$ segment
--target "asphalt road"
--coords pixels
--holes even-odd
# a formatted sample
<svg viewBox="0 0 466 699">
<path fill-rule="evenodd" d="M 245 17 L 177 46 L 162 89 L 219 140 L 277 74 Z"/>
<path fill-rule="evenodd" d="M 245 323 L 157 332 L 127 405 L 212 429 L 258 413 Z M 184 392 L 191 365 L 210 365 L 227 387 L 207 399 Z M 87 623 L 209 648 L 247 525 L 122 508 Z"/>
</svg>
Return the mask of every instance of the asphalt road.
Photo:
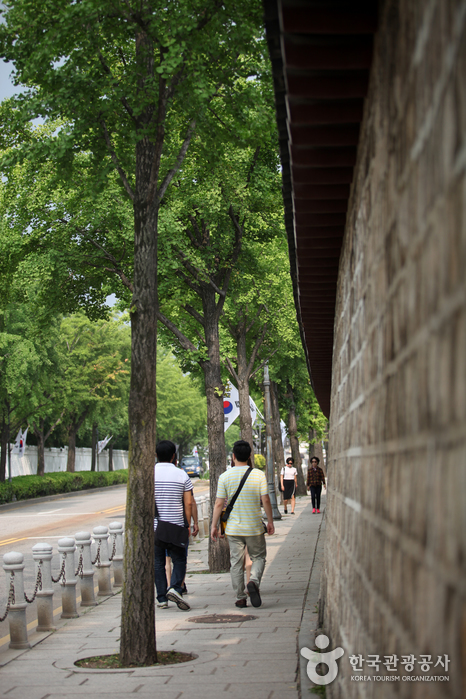
<svg viewBox="0 0 466 699">
<path fill-rule="evenodd" d="M 53 545 L 52 574 L 57 577 L 60 567 L 57 545 L 58 539 L 69 536 L 73 537 L 78 531 L 92 531 L 94 527 L 103 525 L 108 527 L 111 522 L 118 521 L 125 523 L 126 484 L 96 491 L 90 491 L 56 499 L 47 500 L 43 499 L 34 503 L 22 502 L 6 509 L 0 508 L 0 556 L 12 551 L 23 553 L 25 563 L 24 576 L 25 593 L 31 598 L 35 585 L 34 562 L 32 556 L 32 546 L 40 541 Z M 5 613 L 8 594 L 9 576 L 0 570 L 0 617 Z M 54 610 L 58 619 L 61 612 L 61 585 L 54 584 Z M 7 618 L 0 626 L 0 650 L 8 644 L 9 627 Z M 27 619 L 29 628 L 34 628 L 37 616 L 35 603 L 27 605 Z M 208 482 L 198 481 L 194 483 L 196 495 L 208 491 Z M 95 556 L 95 547 L 93 546 L 91 555 Z"/>
</svg>

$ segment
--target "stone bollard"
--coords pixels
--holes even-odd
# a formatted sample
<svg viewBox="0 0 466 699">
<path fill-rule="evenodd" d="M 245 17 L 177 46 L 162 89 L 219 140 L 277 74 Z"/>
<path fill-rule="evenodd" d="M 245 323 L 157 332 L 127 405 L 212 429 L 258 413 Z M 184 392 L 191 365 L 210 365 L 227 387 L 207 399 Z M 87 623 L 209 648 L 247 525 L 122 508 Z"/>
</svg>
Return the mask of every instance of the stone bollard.
<svg viewBox="0 0 466 699">
<path fill-rule="evenodd" d="M 37 543 L 32 547 L 33 557 L 35 564 L 35 573 L 37 578 L 39 567 L 41 567 L 42 590 L 38 590 L 36 595 L 37 603 L 38 625 L 35 630 L 39 632 L 53 631 L 57 629 L 53 624 L 53 594 L 51 563 L 53 554 L 53 547 L 47 543 Z"/>
<path fill-rule="evenodd" d="M 81 606 L 85 607 L 92 606 L 96 606 L 97 603 L 95 599 L 94 586 L 94 570 L 92 565 L 91 548 L 92 539 L 90 532 L 83 531 L 76 533 L 75 537 L 80 559 L 82 560 L 81 567 L 81 571 L 78 563 L 78 574 L 80 578 L 81 602 Z"/>
<path fill-rule="evenodd" d="M 99 591 L 98 592 L 98 596 L 107 596 L 113 594 L 110 572 L 111 563 L 109 559 L 108 541 L 109 537 L 108 528 L 104 526 L 98 526 L 93 529 L 93 534 L 97 547 L 97 551 L 96 558 L 94 562 L 98 570 L 97 574 Z"/>
<path fill-rule="evenodd" d="M 112 558 L 114 578 L 114 587 L 121 587 L 124 581 L 123 562 L 123 524 L 120 522 L 112 522 L 109 526 L 109 530 L 112 537 L 112 551 L 113 555 Z"/>
<path fill-rule="evenodd" d="M 60 583 L 62 587 L 62 611 L 61 618 L 67 619 L 78 617 L 76 599 L 76 591 L 77 579 L 75 573 L 75 565 L 74 554 L 76 550 L 75 539 L 68 537 L 58 540 L 58 551 L 61 555 L 61 566 L 59 578 L 55 581 Z"/>
<path fill-rule="evenodd" d="M 8 615 L 9 622 L 10 642 L 9 647 L 13 649 L 22 649 L 31 648 L 28 640 L 26 616 L 26 604 L 24 593 L 24 586 L 23 571 L 25 566 L 23 554 L 16 552 L 11 552 L 3 555 L 3 568 L 5 572 L 10 573 L 10 585 L 13 580 L 14 592 L 14 601 L 11 602 Z"/>
<path fill-rule="evenodd" d="M 204 525 L 203 514 L 203 507 L 202 496 L 199 496 L 196 500 L 197 507 L 198 511 L 198 517 L 199 535 L 198 535 L 201 539 L 205 537 Z"/>
</svg>

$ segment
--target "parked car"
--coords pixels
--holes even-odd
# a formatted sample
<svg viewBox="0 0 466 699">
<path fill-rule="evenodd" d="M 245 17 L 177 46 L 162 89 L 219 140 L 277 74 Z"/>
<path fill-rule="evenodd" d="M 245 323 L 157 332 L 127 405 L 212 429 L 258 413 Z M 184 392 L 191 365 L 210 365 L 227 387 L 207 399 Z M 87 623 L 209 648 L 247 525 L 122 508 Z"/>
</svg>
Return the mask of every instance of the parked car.
<svg viewBox="0 0 466 699">
<path fill-rule="evenodd" d="M 202 465 L 200 458 L 196 456 L 186 456 L 181 459 L 180 466 L 187 474 L 190 477 L 201 477 L 204 471 Z"/>
</svg>

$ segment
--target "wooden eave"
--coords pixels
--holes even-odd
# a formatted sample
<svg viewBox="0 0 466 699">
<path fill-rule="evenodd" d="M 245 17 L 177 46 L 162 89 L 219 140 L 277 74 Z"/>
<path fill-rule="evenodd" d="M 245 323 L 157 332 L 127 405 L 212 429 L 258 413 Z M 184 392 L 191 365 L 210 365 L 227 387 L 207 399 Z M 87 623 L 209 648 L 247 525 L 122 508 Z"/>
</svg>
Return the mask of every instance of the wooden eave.
<svg viewBox="0 0 466 699">
<path fill-rule="evenodd" d="M 335 305 L 339 263 L 354 167 L 356 160 L 364 102 L 367 93 L 373 48 L 373 40 L 377 25 L 377 2 L 347 1 L 263 0 L 267 40 L 272 64 L 283 179 L 283 192 L 291 271 L 298 320 L 312 384 L 322 410 L 327 417 L 330 412 L 330 402 Z"/>
</svg>

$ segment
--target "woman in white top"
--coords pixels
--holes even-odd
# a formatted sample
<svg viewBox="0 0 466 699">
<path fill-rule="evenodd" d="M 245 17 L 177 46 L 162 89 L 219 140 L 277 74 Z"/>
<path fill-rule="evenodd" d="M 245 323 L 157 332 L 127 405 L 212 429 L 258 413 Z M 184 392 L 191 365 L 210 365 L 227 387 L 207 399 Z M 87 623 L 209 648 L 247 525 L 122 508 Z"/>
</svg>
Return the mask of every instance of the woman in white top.
<svg viewBox="0 0 466 699">
<path fill-rule="evenodd" d="M 287 514 L 287 505 L 289 500 L 291 500 L 291 514 L 295 514 L 295 495 L 297 484 L 297 469 L 293 466 L 294 460 L 291 456 L 286 460 L 286 464 L 281 471 L 281 487 L 283 492 L 284 504 L 284 513 Z"/>
</svg>

